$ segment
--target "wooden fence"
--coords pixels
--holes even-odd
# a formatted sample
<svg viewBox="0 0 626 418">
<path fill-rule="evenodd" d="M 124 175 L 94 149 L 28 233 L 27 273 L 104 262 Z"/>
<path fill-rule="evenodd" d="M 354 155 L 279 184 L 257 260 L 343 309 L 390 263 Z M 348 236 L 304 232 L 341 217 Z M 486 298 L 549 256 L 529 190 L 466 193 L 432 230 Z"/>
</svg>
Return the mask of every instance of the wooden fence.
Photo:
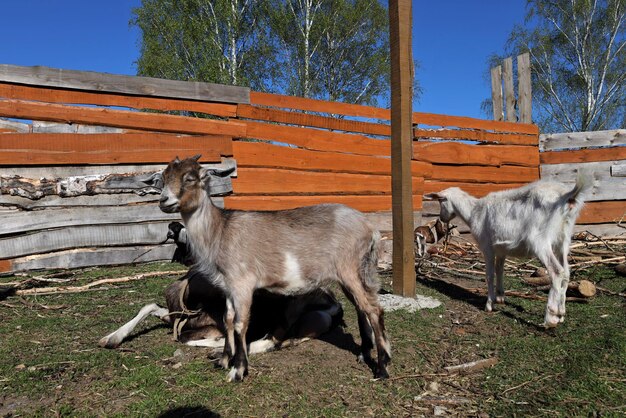
<svg viewBox="0 0 626 418">
<path fill-rule="evenodd" d="M 626 232 L 626 130 L 552 134 L 540 136 L 541 155 L 541 177 L 568 183 L 575 182 L 577 170 L 586 170 L 593 173 L 596 178 L 596 184 L 591 195 L 577 223 L 582 225 L 579 229 L 589 228 L 585 225 L 599 225 L 593 228 L 596 234 L 613 234 Z M 621 228 L 616 225 L 623 220 Z"/>
<path fill-rule="evenodd" d="M 233 193 L 216 200 L 227 208 L 273 210 L 325 202 L 341 202 L 366 212 L 374 225 L 382 231 L 391 231 L 391 179 L 389 110 L 379 108 L 253 92 L 243 88 L 31 67 L 0 66 L 0 117 L 11 118 L 0 121 L 0 208 L 4 222 L 0 229 L 0 272 L 47 268 L 61 268 L 170 259 L 172 246 L 164 243 L 168 222 L 179 217 L 158 211 L 156 189 L 141 182 L 177 155 L 182 157 L 202 153 L 204 163 L 238 166 L 232 182 Z M 422 194 L 456 185 L 478 195 L 519 185 L 539 178 L 538 131 L 535 125 L 480 120 L 471 118 L 414 113 L 413 197 L 417 223 L 421 220 Z M 229 183 L 218 189 L 223 195 Z"/>
</svg>

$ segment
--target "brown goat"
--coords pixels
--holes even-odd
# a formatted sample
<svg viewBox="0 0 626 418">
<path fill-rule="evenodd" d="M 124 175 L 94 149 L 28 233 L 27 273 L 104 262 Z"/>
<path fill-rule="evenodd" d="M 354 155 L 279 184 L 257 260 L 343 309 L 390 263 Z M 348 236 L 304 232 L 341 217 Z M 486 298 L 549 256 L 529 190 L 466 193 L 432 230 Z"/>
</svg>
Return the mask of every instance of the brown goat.
<svg viewBox="0 0 626 418">
<path fill-rule="evenodd" d="M 165 291 L 166 309 L 155 303 L 144 306 L 134 318 L 115 331 L 102 338 L 98 345 L 107 348 L 116 348 L 124 341 L 141 321 L 150 316 L 157 316 L 174 329 L 177 340 L 187 345 L 217 349 L 223 349 L 225 330 L 223 319 L 225 307 L 225 299 L 223 293 L 202 277 L 193 267 L 185 276 L 169 285 Z M 249 352 L 253 354 L 270 351 L 285 345 L 291 345 L 310 338 L 316 338 L 341 322 L 343 313 L 341 305 L 331 292 L 318 291 L 295 297 L 279 296 L 260 291 L 255 293 L 253 302 L 249 338 Z"/>
<path fill-rule="evenodd" d="M 344 205 L 329 204 L 272 212 L 223 210 L 212 204 L 209 187 L 210 177 L 229 173 L 201 168 L 197 157 L 182 160 L 174 159 L 163 172 L 163 188 L 159 204 L 162 211 L 169 213 L 180 212 L 187 231 L 189 242 L 200 272 L 226 295 L 225 331 L 226 342 L 220 364 L 224 368 L 231 368 L 228 377 L 229 381 L 241 381 L 247 373 L 248 363 L 246 340 L 253 294 L 257 288 L 284 295 L 301 295 L 324 287 L 334 282 L 339 284 L 348 298 L 356 306 L 361 339 L 361 359 L 371 362 L 371 351 L 375 341 L 378 356 L 375 377 L 388 377 L 387 364 L 390 359 L 390 345 L 384 330 L 383 311 L 378 303 L 377 292 L 380 284 L 376 278 L 376 266 L 380 234 L 369 226 L 363 214 Z"/>
</svg>

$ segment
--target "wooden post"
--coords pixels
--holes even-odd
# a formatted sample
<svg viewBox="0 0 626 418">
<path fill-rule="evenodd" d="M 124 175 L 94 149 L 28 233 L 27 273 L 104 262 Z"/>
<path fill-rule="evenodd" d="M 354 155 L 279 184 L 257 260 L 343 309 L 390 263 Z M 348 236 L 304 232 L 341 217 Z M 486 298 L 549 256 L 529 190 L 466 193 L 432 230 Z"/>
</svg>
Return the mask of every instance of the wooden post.
<svg viewBox="0 0 626 418">
<path fill-rule="evenodd" d="M 532 96 L 531 79 L 530 58 L 529 53 L 525 53 L 517 57 L 518 71 L 518 79 L 519 111 L 520 115 L 519 122 L 524 123 L 532 123 Z"/>
<path fill-rule="evenodd" d="M 415 264 L 413 242 L 413 219 L 411 163 L 412 155 L 412 108 L 413 86 L 413 68 L 411 35 L 412 29 L 412 0 L 389 0 L 391 66 L 391 125 L 392 131 L 391 142 L 392 182 L 393 238 L 393 293 L 408 297 L 415 297 Z"/>
<path fill-rule="evenodd" d="M 502 66 L 498 66 L 491 68 L 491 79 L 493 114 L 493 119 L 496 121 L 503 121 L 503 109 L 502 86 Z"/>
<path fill-rule="evenodd" d="M 512 59 L 513 58 L 509 57 L 503 60 L 503 71 L 502 75 L 504 87 L 505 104 L 506 112 L 506 121 L 511 122 L 517 122 L 517 118 L 515 108 L 515 96 L 513 78 L 513 64 Z"/>
</svg>

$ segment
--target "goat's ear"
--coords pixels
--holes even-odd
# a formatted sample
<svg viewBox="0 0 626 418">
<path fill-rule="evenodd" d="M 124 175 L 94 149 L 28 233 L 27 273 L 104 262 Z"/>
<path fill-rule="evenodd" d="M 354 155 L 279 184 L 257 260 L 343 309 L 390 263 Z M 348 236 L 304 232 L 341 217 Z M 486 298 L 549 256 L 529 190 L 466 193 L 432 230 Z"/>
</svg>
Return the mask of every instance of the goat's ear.
<svg viewBox="0 0 626 418">
<path fill-rule="evenodd" d="M 424 200 L 433 201 L 433 200 L 442 201 L 446 199 L 444 196 L 438 193 L 430 193 L 423 195 L 423 197 Z"/>
<path fill-rule="evenodd" d="M 147 186 L 152 187 L 158 189 L 162 189 L 163 185 L 162 172 L 156 172 L 147 177 L 139 179 L 139 181 Z"/>
<path fill-rule="evenodd" d="M 209 174 L 213 176 L 220 177 L 226 177 L 233 173 L 236 169 L 236 167 L 230 167 L 226 169 L 208 169 Z"/>
</svg>

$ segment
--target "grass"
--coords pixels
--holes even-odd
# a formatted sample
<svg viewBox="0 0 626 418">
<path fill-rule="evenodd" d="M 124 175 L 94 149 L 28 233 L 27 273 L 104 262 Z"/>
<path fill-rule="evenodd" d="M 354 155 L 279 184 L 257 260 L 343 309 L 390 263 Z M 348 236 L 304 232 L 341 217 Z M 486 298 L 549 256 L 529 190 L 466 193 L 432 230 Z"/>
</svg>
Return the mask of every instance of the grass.
<svg viewBox="0 0 626 418">
<path fill-rule="evenodd" d="M 400 311 L 386 313 L 386 325 L 393 344 L 392 380 L 374 382 L 370 370 L 355 361 L 353 338 L 359 341 L 354 309 L 345 309 L 346 331 L 337 330 L 326 341 L 314 341 L 289 349 L 252 357 L 249 377 L 243 384 L 227 384 L 224 371 L 215 369 L 204 351 L 173 342 L 169 330 L 153 319 L 139 326 L 133 338 L 114 351 L 98 348 L 97 340 L 131 318 L 143 304 L 162 300 L 161 292 L 172 279 L 158 277 L 122 284 L 103 291 L 32 297 L 23 302 L 15 297 L 0 301 L 0 416 L 164 416 L 407 416 L 432 415 L 437 401 L 449 414 L 504 416 L 626 416 L 626 343 L 624 298 L 600 294 L 586 304 L 569 303 L 567 321 L 555 330 L 543 330 L 536 326 L 543 318 L 544 302 L 512 298 L 497 312 L 489 315 L 482 310 L 482 298 L 469 299 L 419 283 L 417 292 L 438 298 L 445 304 L 437 309 L 412 313 Z M 80 285 L 101 277 L 117 277 L 150 270 L 172 270 L 171 264 L 128 268 L 93 269 L 81 273 Z M 490 369 L 464 376 L 444 376 L 442 367 L 495 356 L 500 362 Z M 616 292 L 626 289 L 626 278 L 618 277 L 608 268 L 576 273 Z M 431 401 L 415 400 L 418 395 L 432 396 Z M 519 286 L 512 279 L 508 287 Z M 178 349 L 182 356 L 173 356 Z"/>
</svg>

